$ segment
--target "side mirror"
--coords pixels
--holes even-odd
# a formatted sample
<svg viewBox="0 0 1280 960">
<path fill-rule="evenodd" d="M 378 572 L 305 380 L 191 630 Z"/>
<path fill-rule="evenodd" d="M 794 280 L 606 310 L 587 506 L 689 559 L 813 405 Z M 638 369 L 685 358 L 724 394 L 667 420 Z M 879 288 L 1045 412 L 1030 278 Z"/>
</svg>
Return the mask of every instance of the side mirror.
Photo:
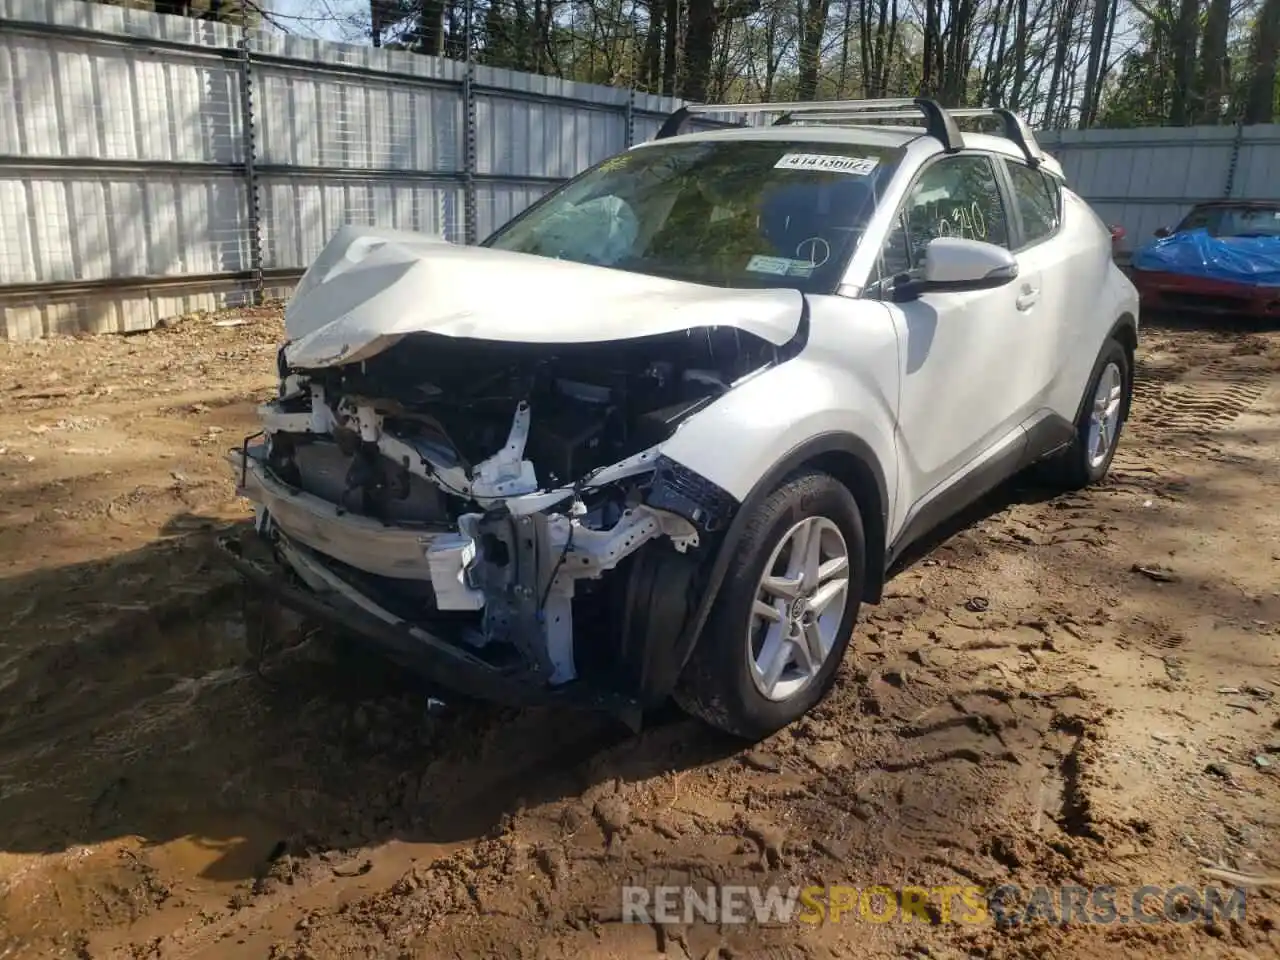
<svg viewBox="0 0 1280 960">
<path fill-rule="evenodd" d="M 998 288 L 1012 282 L 1018 275 L 1017 261 L 1006 248 L 981 241 L 951 237 L 939 237 L 930 241 L 926 248 L 923 279 L 904 279 L 894 283 L 893 300 L 898 303 L 913 300 L 924 294 L 934 292 L 965 292 Z"/>
<path fill-rule="evenodd" d="M 1154 235 L 1158 238 L 1165 238 L 1172 235 L 1171 229 L 1167 227 L 1161 227 L 1154 230 Z"/>
</svg>

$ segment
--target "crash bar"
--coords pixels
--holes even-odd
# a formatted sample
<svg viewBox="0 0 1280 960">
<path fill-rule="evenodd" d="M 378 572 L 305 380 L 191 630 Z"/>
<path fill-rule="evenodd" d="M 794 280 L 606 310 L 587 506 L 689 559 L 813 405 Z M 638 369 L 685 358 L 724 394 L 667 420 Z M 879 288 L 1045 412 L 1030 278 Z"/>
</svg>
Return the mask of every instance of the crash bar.
<svg viewBox="0 0 1280 960">
<path fill-rule="evenodd" d="M 654 139 L 663 139 L 678 135 L 686 122 L 692 115 L 725 112 L 752 114 L 779 112 L 783 114 L 774 125 L 790 123 L 793 117 L 814 113 L 832 119 L 872 122 L 881 119 L 908 117 L 923 119 L 927 133 L 940 141 L 947 152 L 954 152 L 964 148 L 963 137 L 951 114 L 934 100 L 927 98 L 888 98 L 883 99 L 718 105 L 714 104 L 697 104 L 681 107 L 667 117 Z M 915 108 L 915 112 L 907 112 L 904 108 Z"/>
</svg>

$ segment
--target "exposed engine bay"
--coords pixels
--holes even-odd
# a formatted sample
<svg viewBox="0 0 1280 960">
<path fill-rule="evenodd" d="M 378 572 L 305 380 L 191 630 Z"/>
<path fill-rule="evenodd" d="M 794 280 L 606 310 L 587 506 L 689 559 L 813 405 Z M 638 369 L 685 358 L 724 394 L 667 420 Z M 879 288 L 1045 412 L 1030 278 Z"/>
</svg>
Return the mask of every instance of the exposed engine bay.
<svg viewBox="0 0 1280 960">
<path fill-rule="evenodd" d="M 723 529 L 737 505 L 730 495 L 661 455 L 661 445 L 683 423 L 742 380 L 784 359 L 784 349 L 742 330 L 719 326 L 635 339 L 561 345 L 470 340 L 428 333 L 410 333 L 389 349 L 360 362 L 311 370 L 289 368 L 286 345 L 280 352 L 280 398 L 260 409 L 266 439 L 247 443 L 236 458 L 242 494 L 256 502 L 259 530 L 276 542 L 278 558 L 312 590 L 339 597 L 394 624 L 426 625 L 499 668 L 525 671 L 555 686 L 577 678 L 593 658 L 589 633 L 624 627 L 604 622 L 616 591 L 636 588 L 601 574 L 630 563 L 648 543 L 692 570 L 699 549 Z"/>
</svg>

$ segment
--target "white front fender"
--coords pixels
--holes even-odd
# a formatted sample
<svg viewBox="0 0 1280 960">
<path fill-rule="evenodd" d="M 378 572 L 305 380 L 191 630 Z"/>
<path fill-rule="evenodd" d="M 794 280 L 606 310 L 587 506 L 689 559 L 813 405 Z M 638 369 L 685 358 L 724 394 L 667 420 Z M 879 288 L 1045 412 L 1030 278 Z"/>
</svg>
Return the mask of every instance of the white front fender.
<svg viewBox="0 0 1280 960">
<path fill-rule="evenodd" d="M 855 306 L 872 308 L 852 313 L 853 302 L 844 300 L 825 311 L 823 302 L 842 298 L 814 298 L 809 339 L 799 356 L 752 377 L 685 422 L 663 446 L 663 453 L 721 487 L 742 502 L 761 478 L 805 441 L 831 434 L 850 436 L 871 452 L 885 481 L 886 513 L 893 517 L 897 479 L 894 427 L 898 393 L 898 342 L 889 322 L 859 322 L 879 320 L 880 305 L 861 302 Z"/>
</svg>

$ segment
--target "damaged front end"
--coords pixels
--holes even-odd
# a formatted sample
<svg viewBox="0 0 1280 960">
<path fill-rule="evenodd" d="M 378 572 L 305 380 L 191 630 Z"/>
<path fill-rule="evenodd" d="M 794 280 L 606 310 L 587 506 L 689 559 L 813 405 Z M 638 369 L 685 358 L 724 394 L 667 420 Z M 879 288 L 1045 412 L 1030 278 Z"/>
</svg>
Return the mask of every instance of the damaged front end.
<svg viewBox="0 0 1280 960">
<path fill-rule="evenodd" d="M 654 703 L 670 693 L 697 632 L 712 563 L 739 504 L 731 495 L 661 452 L 674 431 L 740 382 L 785 359 L 785 350 L 743 330 L 717 326 L 629 339 L 555 345 L 479 340 L 425 332 L 405 334 L 386 350 L 356 362 L 308 369 L 291 368 L 282 348 L 280 397 L 260 408 L 263 431 L 232 454 L 240 494 L 255 502 L 255 544 L 225 542 L 241 572 L 291 605 L 333 619 L 386 647 L 406 664 L 464 693 L 514 704 L 561 696 L 626 710 Z M 252 562 L 250 545 L 271 557 L 265 564 Z"/>
</svg>

